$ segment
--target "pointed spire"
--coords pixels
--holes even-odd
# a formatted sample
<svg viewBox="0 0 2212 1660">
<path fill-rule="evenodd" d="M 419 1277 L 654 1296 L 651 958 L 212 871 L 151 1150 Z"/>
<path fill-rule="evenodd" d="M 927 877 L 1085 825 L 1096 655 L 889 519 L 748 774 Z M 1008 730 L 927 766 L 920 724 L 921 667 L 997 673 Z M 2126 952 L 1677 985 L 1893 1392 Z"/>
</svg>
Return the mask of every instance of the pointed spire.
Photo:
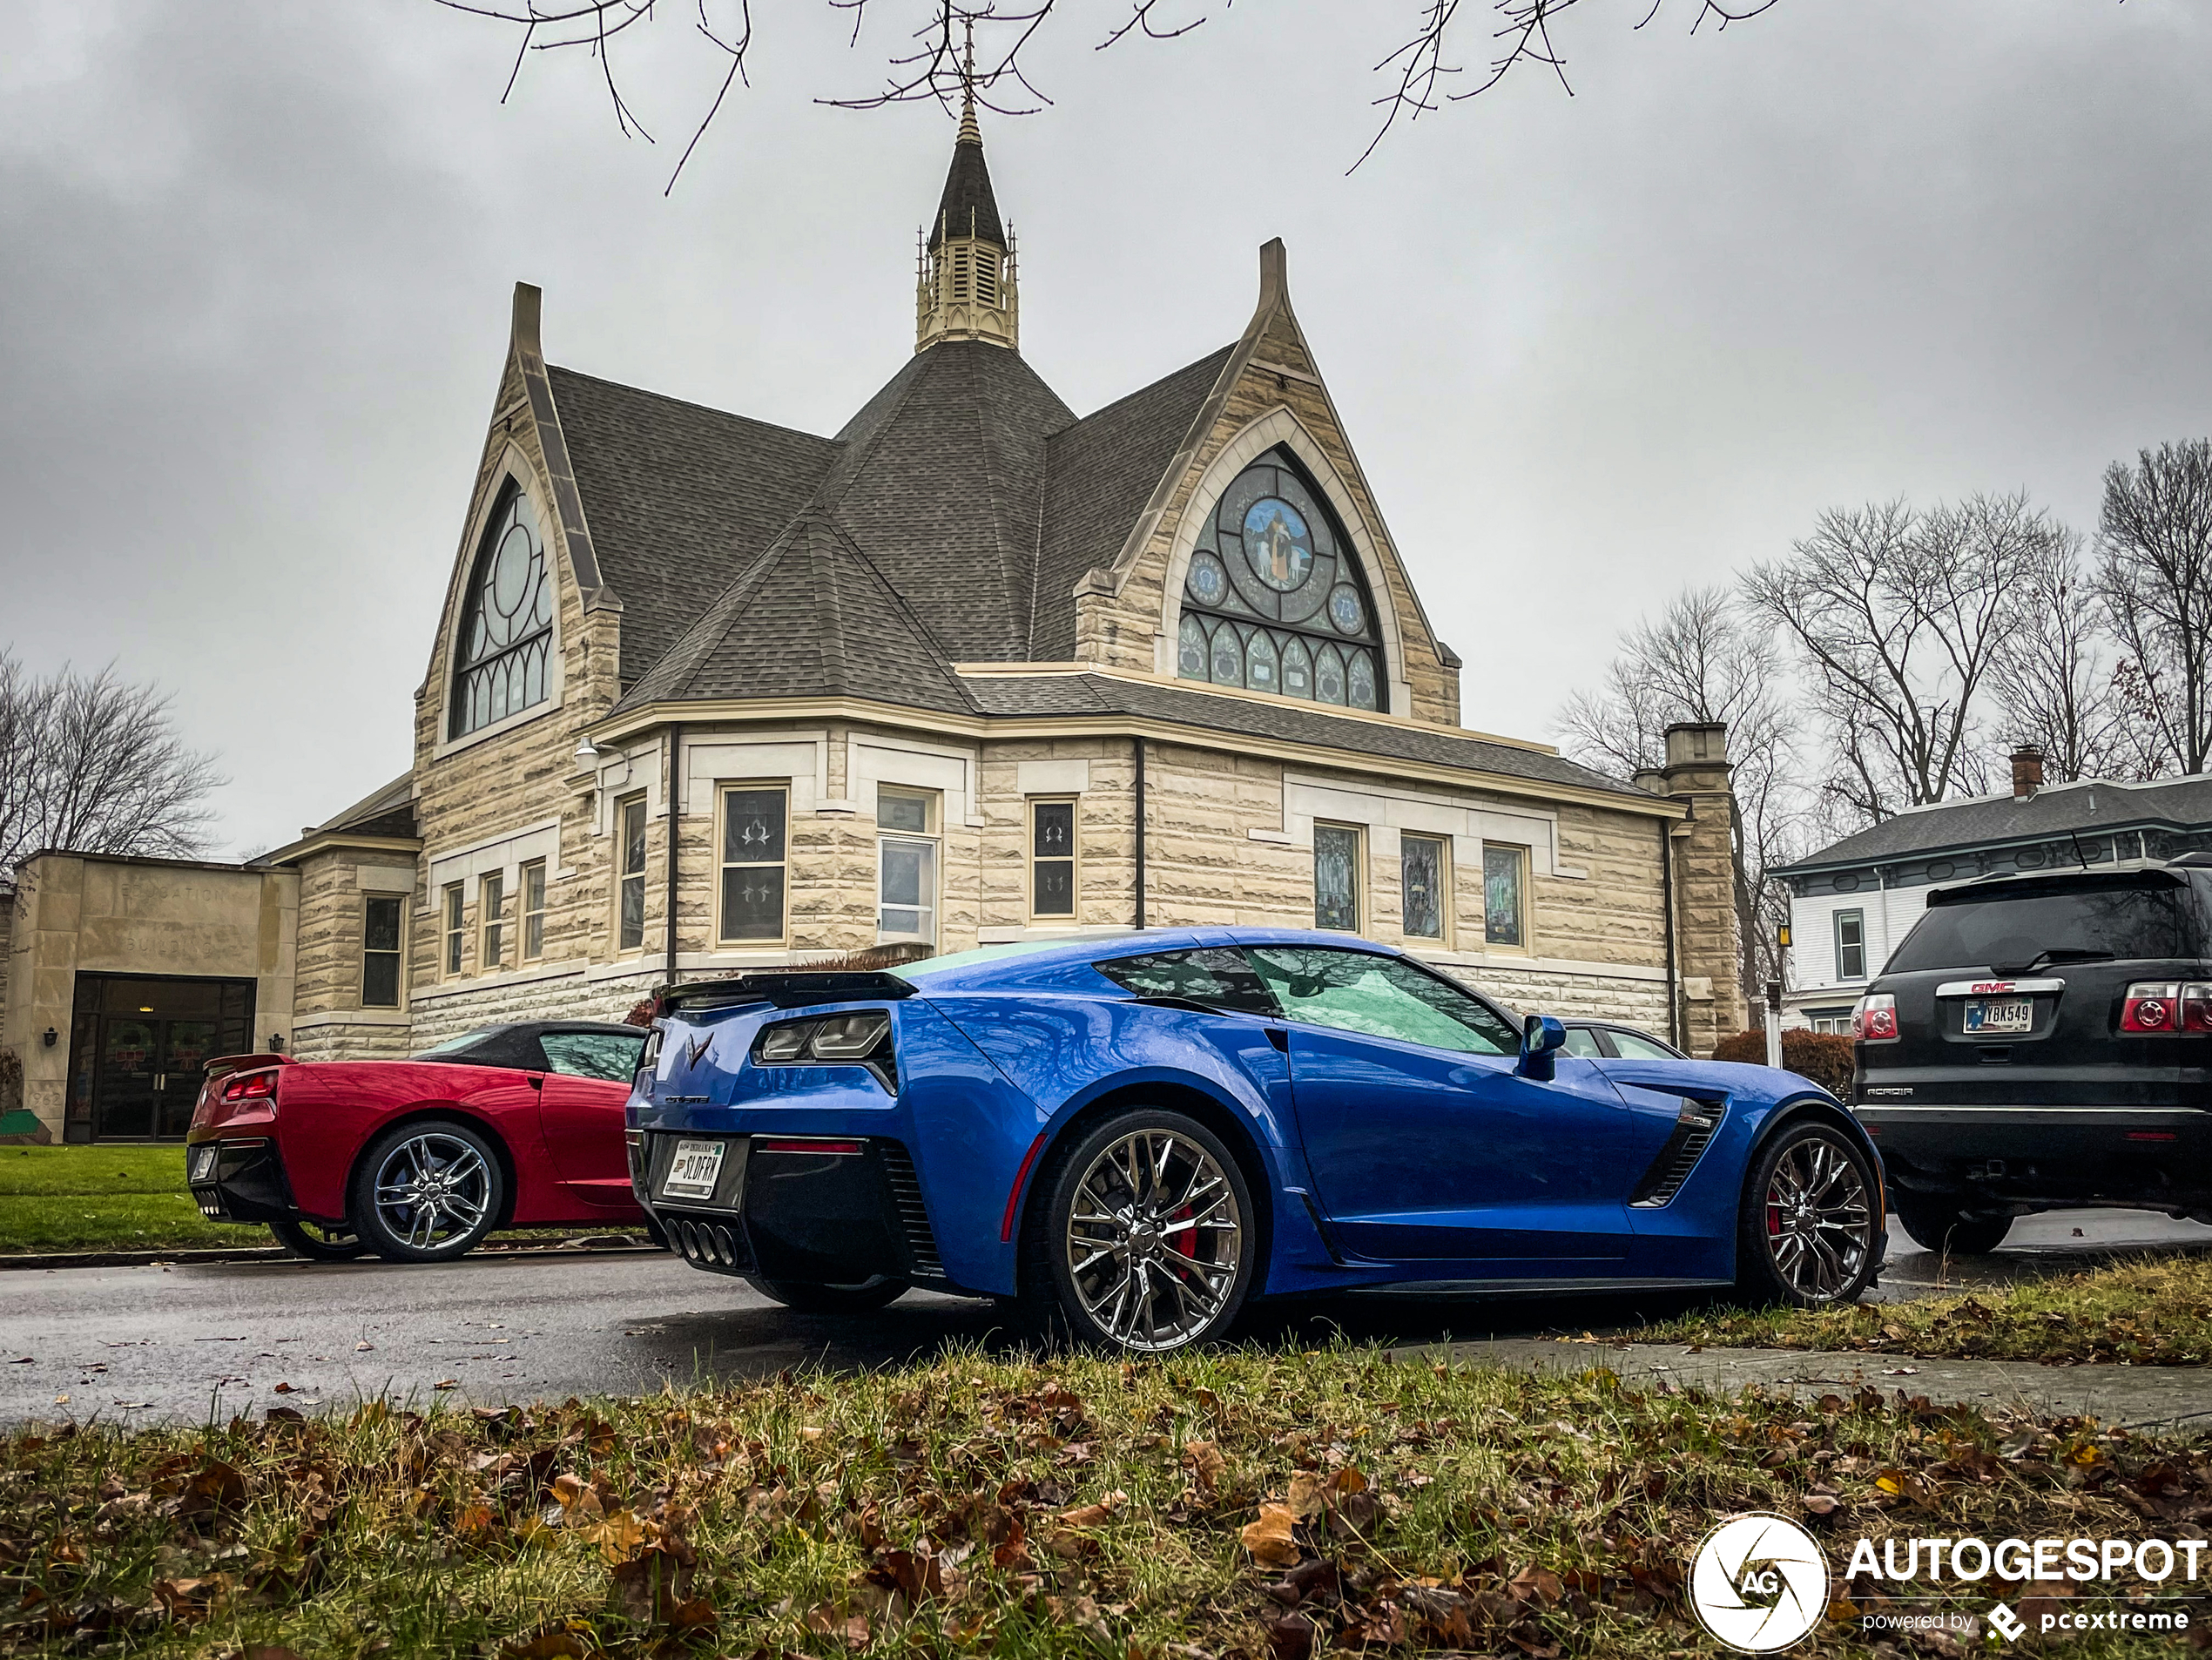
<svg viewBox="0 0 2212 1660">
<path fill-rule="evenodd" d="M 966 37 L 961 78 L 963 95 L 962 115 L 956 144 L 981 146 L 981 138 L 975 115 L 974 95 L 974 63 L 973 30 L 974 18 L 971 14 L 964 18 Z"/>
<path fill-rule="evenodd" d="M 1012 240 L 1000 219 L 988 170 L 975 109 L 975 73 L 972 15 L 968 15 L 961 64 L 962 108 L 958 136 L 938 210 L 925 236 L 926 265 L 917 291 L 917 351 L 944 340 L 972 340 L 1018 348 L 1018 298 Z"/>
</svg>

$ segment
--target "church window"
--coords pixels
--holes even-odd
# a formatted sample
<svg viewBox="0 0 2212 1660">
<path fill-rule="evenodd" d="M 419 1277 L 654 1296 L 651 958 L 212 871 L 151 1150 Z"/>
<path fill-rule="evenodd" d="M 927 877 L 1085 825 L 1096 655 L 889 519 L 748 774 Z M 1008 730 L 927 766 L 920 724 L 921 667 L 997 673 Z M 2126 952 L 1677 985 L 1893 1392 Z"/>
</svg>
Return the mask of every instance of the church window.
<svg viewBox="0 0 2212 1660">
<path fill-rule="evenodd" d="M 442 972 L 446 977 L 459 976 L 462 971 L 465 950 L 465 895 L 462 883 L 453 883 L 446 886 L 442 893 Z"/>
<path fill-rule="evenodd" d="M 647 800 L 642 793 L 621 800 L 616 805 L 617 871 L 617 949 L 624 951 L 642 949 L 644 932 L 647 841 Z"/>
<path fill-rule="evenodd" d="M 1031 800 L 1030 805 L 1032 884 L 1031 914 L 1042 919 L 1074 919 L 1076 911 L 1076 800 L 1071 799 Z"/>
<path fill-rule="evenodd" d="M 365 899 L 361 1006 L 365 1008 L 397 1008 L 400 1002 L 403 901 L 396 895 L 371 895 Z"/>
<path fill-rule="evenodd" d="M 521 957 L 525 962 L 539 960 L 543 955 L 546 905 L 546 860 L 541 860 L 523 866 L 519 873 L 521 883 L 520 924 Z"/>
<path fill-rule="evenodd" d="M 448 737 L 457 739 L 546 700 L 549 685 L 554 599 L 543 537 L 527 492 L 510 478 L 498 499 L 462 597 L 462 619 L 456 643 Z"/>
<path fill-rule="evenodd" d="M 787 792 L 784 788 L 745 786 L 723 791 L 718 936 L 724 941 L 759 942 L 782 940 L 785 932 Z"/>
<path fill-rule="evenodd" d="M 1361 832 L 1355 827 L 1316 824 L 1314 827 L 1314 865 L 1315 928 L 1358 932 L 1360 926 L 1360 893 Z"/>
<path fill-rule="evenodd" d="M 1525 892 L 1527 849 L 1517 847 L 1487 844 L 1484 847 L 1485 938 L 1490 947 L 1525 948 Z"/>
<path fill-rule="evenodd" d="M 1401 836 L 1402 933 L 1407 937 L 1442 941 L 1447 938 L 1450 885 L 1449 843 L 1441 838 L 1407 833 Z"/>
<path fill-rule="evenodd" d="M 482 934 L 479 962 L 481 970 L 489 971 L 503 967 L 506 940 L 504 909 L 505 890 L 502 873 L 493 873 L 484 875 L 480 881 L 479 919 Z"/>
<path fill-rule="evenodd" d="M 1324 501 L 1285 450 L 1269 452 L 1234 478 L 1204 520 L 1187 569 L 1177 638 L 1177 671 L 1180 677 L 1367 710 L 1386 706 L 1375 608 L 1346 536 Z"/>
<path fill-rule="evenodd" d="M 933 793 L 882 789 L 879 791 L 877 818 L 879 834 L 879 930 L 884 935 L 934 942 L 938 847 L 934 833 L 937 800 Z"/>
</svg>

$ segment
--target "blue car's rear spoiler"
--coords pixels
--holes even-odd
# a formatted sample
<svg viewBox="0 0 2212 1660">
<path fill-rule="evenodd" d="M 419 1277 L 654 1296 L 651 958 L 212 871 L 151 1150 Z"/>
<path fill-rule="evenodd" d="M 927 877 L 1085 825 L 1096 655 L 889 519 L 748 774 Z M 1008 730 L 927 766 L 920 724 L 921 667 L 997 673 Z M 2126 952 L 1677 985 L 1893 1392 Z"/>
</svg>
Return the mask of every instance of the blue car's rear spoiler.
<svg viewBox="0 0 2212 1660">
<path fill-rule="evenodd" d="M 887 972 L 859 970 L 768 970 L 725 979 L 660 988 L 655 996 L 655 1015 L 664 1016 L 685 1009 L 705 1009 L 765 1002 L 784 1009 L 832 1002 L 902 999 L 916 994 L 914 985 Z"/>
</svg>

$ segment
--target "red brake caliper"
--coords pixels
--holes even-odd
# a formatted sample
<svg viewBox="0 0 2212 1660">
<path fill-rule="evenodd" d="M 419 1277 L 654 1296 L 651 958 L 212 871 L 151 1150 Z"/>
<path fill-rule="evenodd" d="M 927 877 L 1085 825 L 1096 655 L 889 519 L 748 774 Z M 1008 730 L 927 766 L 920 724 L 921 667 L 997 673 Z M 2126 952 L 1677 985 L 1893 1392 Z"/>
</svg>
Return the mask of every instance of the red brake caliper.
<svg viewBox="0 0 2212 1660">
<path fill-rule="evenodd" d="M 1183 1230 L 1168 1237 L 1170 1247 L 1192 1261 L 1200 1260 L 1197 1254 L 1198 1231 L 1194 1227 Z M 1191 1207 L 1185 1205 L 1168 1219 L 1171 1222 L 1189 1220 L 1193 1213 Z"/>
</svg>

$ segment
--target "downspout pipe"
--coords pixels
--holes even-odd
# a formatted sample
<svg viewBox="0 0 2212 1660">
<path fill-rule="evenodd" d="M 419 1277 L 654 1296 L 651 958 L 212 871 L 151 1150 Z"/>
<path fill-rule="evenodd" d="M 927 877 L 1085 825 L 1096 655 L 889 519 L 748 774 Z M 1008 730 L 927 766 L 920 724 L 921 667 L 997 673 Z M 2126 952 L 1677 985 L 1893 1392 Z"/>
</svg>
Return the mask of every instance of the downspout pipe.
<svg viewBox="0 0 2212 1660">
<path fill-rule="evenodd" d="M 1146 826 L 1147 812 L 1146 778 L 1146 741 L 1141 735 L 1134 739 L 1134 854 L 1135 874 L 1135 927 L 1141 931 L 1147 927 Z"/>
<path fill-rule="evenodd" d="M 1662 887 L 1663 927 L 1668 1011 L 1669 1041 L 1677 1049 L 1683 1049 L 1677 968 L 1676 924 L 1672 869 L 1673 822 L 1662 818 L 1658 820 Z"/>
<path fill-rule="evenodd" d="M 679 808 L 683 788 L 681 765 L 682 723 L 671 723 L 670 728 L 666 811 L 666 819 L 665 980 L 670 986 L 676 984 L 678 970 L 678 910 L 679 866 Z"/>
</svg>

